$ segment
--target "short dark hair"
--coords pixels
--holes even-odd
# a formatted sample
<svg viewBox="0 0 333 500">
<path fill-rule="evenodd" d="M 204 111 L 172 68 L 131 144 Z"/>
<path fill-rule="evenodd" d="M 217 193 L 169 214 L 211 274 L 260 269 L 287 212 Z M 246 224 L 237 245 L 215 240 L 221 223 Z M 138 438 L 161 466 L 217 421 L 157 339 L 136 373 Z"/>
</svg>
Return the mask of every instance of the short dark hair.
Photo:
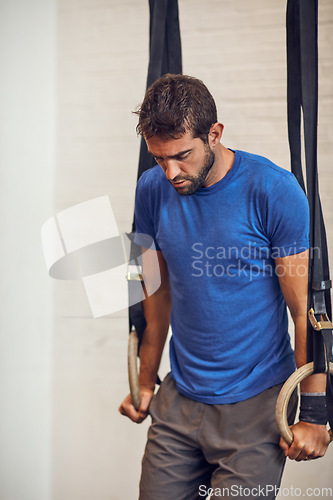
<svg viewBox="0 0 333 500">
<path fill-rule="evenodd" d="M 190 130 L 195 138 L 198 137 L 207 142 L 210 129 L 212 125 L 217 122 L 217 114 L 215 101 L 205 85 L 200 79 L 185 75 L 166 74 L 154 82 L 152 86 L 148 88 L 141 106 L 135 113 L 140 117 L 136 129 L 138 134 L 142 135 L 146 140 L 156 135 L 163 139 L 178 138 Z"/>
</svg>

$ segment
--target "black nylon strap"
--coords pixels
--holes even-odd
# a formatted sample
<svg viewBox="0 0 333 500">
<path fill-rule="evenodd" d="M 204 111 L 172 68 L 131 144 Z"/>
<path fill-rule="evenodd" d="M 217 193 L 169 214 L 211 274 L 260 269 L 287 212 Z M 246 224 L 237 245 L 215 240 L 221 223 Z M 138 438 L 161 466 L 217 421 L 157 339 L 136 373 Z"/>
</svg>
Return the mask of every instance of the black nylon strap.
<svg viewBox="0 0 333 500">
<path fill-rule="evenodd" d="M 149 61 L 146 88 L 150 87 L 156 80 L 166 73 L 182 74 L 182 68 L 181 41 L 180 34 L 178 8 L 178 0 L 149 0 L 150 14 L 150 57 Z M 137 178 L 138 181 L 143 172 L 157 164 L 148 152 L 145 140 L 141 138 L 138 173 Z"/>
<path fill-rule="evenodd" d="M 291 164 L 291 169 L 302 188 L 305 192 L 305 187 L 302 169 L 301 158 L 301 136 L 300 132 L 301 120 L 301 109 L 302 97 L 300 79 L 301 72 L 300 41 L 300 29 L 299 6 L 297 1 L 289 0 L 287 6 L 287 64 L 288 68 L 287 75 L 287 99 L 288 121 L 288 133 L 290 150 Z"/>
<path fill-rule="evenodd" d="M 288 127 L 291 161 L 291 169 L 303 189 L 307 193 L 310 210 L 310 241 L 308 309 L 313 308 L 319 322 L 323 313 L 331 317 L 331 301 L 328 251 L 325 228 L 318 186 L 317 153 L 318 90 L 318 0 L 288 0 L 287 9 L 287 59 L 288 71 L 287 84 L 288 106 Z M 307 353 L 308 361 L 314 361 L 314 372 L 324 372 L 327 362 L 333 361 L 332 346 L 332 330 L 315 331 L 308 320 L 307 343 Z M 333 410 L 333 400 L 332 379 L 328 369 L 327 380 L 327 399 L 329 419 L 332 428 Z M 306 169 L 306 189 L 303 174 L 301 159 L 301 125 L 302 111 L 303 116 Z"/>
<path fill-rule="evenodd" d="M 331 429 L 333 429 L 333 385 L 332 376 L 328 371 L 327 376 L 326 396 L 327 398 L 327 412 L 328 422 L 329 424 Z"/>
<path fill-rule="evenodd" d="M 178 0 L 149 0 L 150 18 L 150 31 L 149 60 L 147 80 L 146 88 L 152 85 L 158 78 L 167 73 L 182 74 L 182 65 L 181 42 L 178 9 Z M 146 322 L 143 311 L 142 303 L 140 302 L 133 305 L 129 306 L 129 326 L 131 331 L 134 325 L 140 340 L 146 326 Z M 137 180 L 139 179 L 143 172 L 152 167 L 156 163 L 148 152 L 145 140 L 141 138 L 139 162 Z M 130 303 L 132 303 L 131 298 L 138 283 L 129 281 L 129 291 Z M 135 232 L 135 224 L 133 220 L 132 232 Z M 131 247 L 131 259 L 133 253 Z"/>
</svg>

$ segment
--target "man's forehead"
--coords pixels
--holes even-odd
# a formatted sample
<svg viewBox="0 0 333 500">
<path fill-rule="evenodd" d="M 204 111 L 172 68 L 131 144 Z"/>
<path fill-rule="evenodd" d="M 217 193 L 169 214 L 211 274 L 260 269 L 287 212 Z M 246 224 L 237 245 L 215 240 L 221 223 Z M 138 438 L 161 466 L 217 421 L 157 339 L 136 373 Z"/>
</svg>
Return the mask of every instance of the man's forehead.
<svg viewBox="0 0 333 500">
<path fill-rule="evenodd" d="M 155 156 L 176 156 L 180 154 L 188 151 L 192 149 L 200 139 L 198 138 L 193 138 L 192 132 L 188 132 L 176 139 L 171 138 L 167 140 L 161 138 L 157 136 L 153 136 L 149 139 L 146 139 L 147 146 L 149 152 Z"/>
</svg>

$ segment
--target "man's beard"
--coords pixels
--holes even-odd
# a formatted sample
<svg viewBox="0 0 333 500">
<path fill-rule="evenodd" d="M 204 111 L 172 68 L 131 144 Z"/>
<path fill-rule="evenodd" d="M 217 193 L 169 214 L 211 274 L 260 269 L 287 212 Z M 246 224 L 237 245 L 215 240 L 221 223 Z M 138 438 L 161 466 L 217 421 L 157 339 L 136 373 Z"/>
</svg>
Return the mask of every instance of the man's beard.
<svg viewBox="0 0 333 500">
<path fill-rule="evenodd" d="M 178 182 L 186 180 L 190 181 L 190 184 L 183 187 L 179 187 L 172 185 L 177 190 L 178 194 L 183 195 L 191 195 L 203 187 L 207 178 L 208 174 L 212 167 L 215 161 L 215 154 L 207 144 L 206 150 L 205 161 L 197 176 L 178 176 L 173 179 L 172 178 L 172 182 Z"/>
</svg>

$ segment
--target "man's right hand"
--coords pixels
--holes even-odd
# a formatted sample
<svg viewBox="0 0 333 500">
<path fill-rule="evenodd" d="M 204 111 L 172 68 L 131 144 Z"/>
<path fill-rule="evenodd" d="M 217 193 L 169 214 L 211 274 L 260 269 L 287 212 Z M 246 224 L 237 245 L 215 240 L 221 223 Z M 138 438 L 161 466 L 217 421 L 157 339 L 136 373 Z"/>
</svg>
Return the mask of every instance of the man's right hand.
<svg viewBox="0 0 333 500">
<path fill-rule="evenodd" d="M 124 399 L 119 408 L 119 412 L 123 415 L 131 419 L 133 422 L 140 423 L 148 416 L 149 410 L 149 406 L 154 393 L 152 389 L 141 387 L 140 390 L 141 398 L 141 402 L 140 406 L 138 410 L 136 410 L 132 402 L 132 399 L 130 394 Z"/>
</svg>

